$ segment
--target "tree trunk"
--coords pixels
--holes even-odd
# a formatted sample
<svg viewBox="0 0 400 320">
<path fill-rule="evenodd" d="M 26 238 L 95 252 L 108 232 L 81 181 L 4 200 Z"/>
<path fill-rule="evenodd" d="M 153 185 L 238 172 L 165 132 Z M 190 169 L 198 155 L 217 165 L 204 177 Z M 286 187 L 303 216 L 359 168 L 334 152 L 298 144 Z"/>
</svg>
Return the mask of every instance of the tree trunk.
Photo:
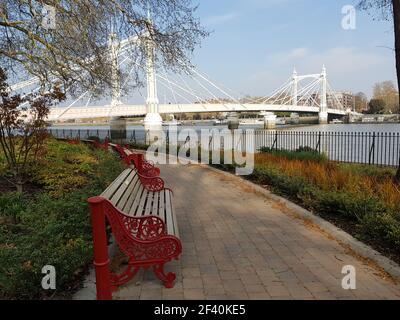
<svg viewBox="0 0 400 320">
<path fill-rule="evenodd" d="M 23 193 L 23 183 L 21 179 L 19 178 L 17 178 L 16 183 L 16 188 L 18 193 Z"/>
<path fill-rule="evenodd" d="M 400 0 L 392 0 L 393 8 L 394 27 L 395 43 L 396 66 L 397 71 L 397 75 L 399 90 L 400 88 Z M 397 172 L 395 177 L 395 181 L 400 184 L 400 157 L 399 159 L 399 164 Z M 400 109 L 400 94 L 399 96 L 399 107 Z M 399 114 L 400 114 L 400 110 L 399 109 Z"/>
<path fill-rule="evenodd" d="M 23 185 L 19 183 L 17 183 L 17 187 L 16 185 L 17 191 L 18 193 L 22 193 L 23 191 Z"/>
</svg>

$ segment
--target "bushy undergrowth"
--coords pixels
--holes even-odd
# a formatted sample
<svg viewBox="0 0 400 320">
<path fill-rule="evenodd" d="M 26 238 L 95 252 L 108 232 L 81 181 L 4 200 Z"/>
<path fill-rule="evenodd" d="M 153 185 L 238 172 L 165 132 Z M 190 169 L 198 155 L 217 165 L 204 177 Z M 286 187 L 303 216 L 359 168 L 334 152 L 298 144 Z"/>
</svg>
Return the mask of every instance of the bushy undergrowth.
<svg viewBox="0 0 400 320">
<path fill-rule="evenodd" d="M 72 145 L 54 140 L 49 140 L 46 144 L 46 152 L 44 157 L 33 169 L 32 182 L 42 187 L 42 191 L 35 194 L 25 194 L 9 193 L 0 195 L 0 297 L 7 298 L 42 298 L 49 294 L 61 294 L 69 289 L 71 283 L 77 275 L 92 259 L 91 227 L 87 199 L 92 196 L 100 194 L 104 189 L 123 169 L 121 162 L 113 155 L 102 151 L 95 151 L 84 145 Z M 52 265 L 56 268 L 57 291 L 48 293 L 41 288 L 41 280 L 43 276 L 41 271 L 44 265 Z"/>
<path fill-rule="evenodd" d="M 381 247 L 389 248 L 400 254 L 400 188 L 393 182 L 394 170 L 392 169 L 361 165 L 333 163 L 317 156 L 312 152 L 307 151 L 287 152 L 277 152 L 269 150 L 255 155 L 255 168 L 253 173 L 249 178 L 257 183 L 270 186 L 273 191 L 291 199 L 303 206 L 322 216 L 338 218 L 356 225 L 355 236 L 365 240 L 371 240 Z M 222 166 L 227 170 L 232 170 L 232 167 Z"/>
<path fill-rule="evenodd" d="M 129 144 L 129 148 L 139 150 L 147 150 L 150 146 L 150 145 L 142 143 L 136 142 L 137 143 L 132 142 L 130 143 Z"/>
<path fill-rule="evenodd" d="M 301 147 L 294 151 L 279 150 L 275 150 L 271 148 L 263 147 L 258 150 L 262 153 L 266 153 L 284 157 L 291 160 L 305 160 L 321 162 L 326 162 L 328 159 L 326 155 L 324 154 L 319 153 L 319 152 L 308 147 Z"/>
</svg>

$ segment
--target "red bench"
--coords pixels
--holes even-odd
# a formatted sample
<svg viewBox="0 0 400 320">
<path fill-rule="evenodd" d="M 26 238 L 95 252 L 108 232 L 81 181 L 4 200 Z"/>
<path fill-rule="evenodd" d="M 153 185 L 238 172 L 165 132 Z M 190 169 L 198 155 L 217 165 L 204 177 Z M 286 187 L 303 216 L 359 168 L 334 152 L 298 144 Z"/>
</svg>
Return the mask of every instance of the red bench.
<svg viewBox="0 0 400 320">
<path fill-rule="evenodd" d="M 102 150 L 108 151 L 109 149 L 109 143 L 107 139 L 103 142 L 105 143 L 101 143 L 95 140 L 91 140 L 91 141 L 95 147 L 95 148 L 100 149 L 104 149 Z"/>
<path fill-rule="evenodd" d="M 67 139 L 67 143 L 73 145 L 79 145 L 80 143 L 80 139 L 78 138 L 74 139 Z"/>
<path fill-rule="evenodd" d="M 182 252 L 182 246 L 179 236 L 177 221 L 173 210 L 172 199 L 173 194 L 171 190 L 164 187 L 164 181 L 158 177 L 146 177 L 139 174 L 132 166 L 127 169 L 115 180 L 109 186 L 100 196 L 88 199 L 91 209 L 94 249 L 94 263 L 96 275 L 97 298 L 101 300 L 112 299 L 112 291 L 131 280 L 136 275 L 140 268 L 152 268 L 156 275 L 164 284 L 166 288 L 172 288 L 176 277 L 174 273 L 165 273 L 164 266 L 167 262 L 179 258 Z M 110 274 L 106 229 L 106 220 L 110 224 L 112 232 L 120 249 L 129 259 L 127 268 L 120 274 Z"/>
<path fill-rule="evenodd" d="M 160 169 L 156 167 L 152 162 L 145 159 L 143 154 L 133 153 L 132 151 L 117 144 L 109 144 L 119 155 L 124 162 L 129 166 L 133 164 L 140 174 L 144 176 L 151 177 L 158 177 L 160 174 Z"/>
</svg>

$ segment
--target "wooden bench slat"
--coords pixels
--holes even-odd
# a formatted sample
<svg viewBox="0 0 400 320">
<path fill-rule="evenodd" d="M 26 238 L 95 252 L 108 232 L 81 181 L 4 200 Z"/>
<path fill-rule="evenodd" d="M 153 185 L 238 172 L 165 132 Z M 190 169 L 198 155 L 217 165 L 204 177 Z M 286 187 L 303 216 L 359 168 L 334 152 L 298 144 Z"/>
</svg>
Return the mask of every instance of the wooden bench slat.
<svg viewBox="0 0 400 320">
<path fill-rule="evenodd" d="M 165 194 L 165 202 L 166 218 L 167 230 L 168 234 L 175 234 L 175 227 L 172 214 L 171 202 L 170 191 L 168 190 L 164 190 Z"/>
<path fill-rule="evenodd" d="M 151 211 L 153 203 L 154 196 L 155 192 L 149 192 L 147 198 L 146 206 L 145 208 L 144 215 L 151 215 Z"/>
<path fill-rule="evenodd" d="M 165 222 L 166 222 L 165 215 L 165 210 L 164 195 L 164 191 L 159 193 L 160 198 L 159 203 L 159 212 L 158 214 L 161 219 Z"/>
<path fill-rule="evenodd" d="M 154 195 L 153 201 L 152 212 L 153 215 L 157 215 L 158 217 L 159 211 L 159 192 L 155 192 Z"/>
<path fill-rule="evenodd" d="M 134 183 L 132 191 L 129 192 L 129 197 L 124 205 L 122 209 L 123 212 L 125 212 L 129 213 L 133 203 L 135 199 L 138 192 L 139 192 L 139 188 L 141 188 L 141 183 L 138 176 L 136 174 L 133 181 L 133 183 Z"/>
<path fill-rule="evenodd" d="M 130 174 L 131 170 L 132 169 L 125 169 L 121 174 L 116 180 L 108 186 L 108 187 L 100 196 L 107 199 L 111 199 L 110 198 L 120 186 L 129 174 Z"/>
<path fill-rule="evenodd" d="M 174 230 L 174 234 L 176 237 L 180 237 L 179 233 L 178 222 L 175 212 L 175 211 L 172 201 L 172 193 L 170 194 L 171 200 L 171 213 L 173 218 Z"/>
<path fill-rule="evenodd" d="M 104 190 L 100 196 L 109 199 L 110 195 L 111 197 L 112 195 L 119 186 L 124 179 L 129 175 L 130 171 L 129 169 L 126 169 Z"/>
<path fill-rule="evenodd" d="M 110 200 L 114 205 L 118 207 L 118 205 L 121 199 L 125 194 L 128 189 L 129 189 L 129 185 L 130 185 L 135 175 L 135 171 L 131 171 L 127 178 L 124 180 L 122 182 L 118 189 L 115 192 L 113 196 L 112 196 Z"/>
<path fill-rule="evenodd" d="M 130 197 L 134 194 L 134 189 L 137 184 L 137 176 L 135 172 L 133 171 L 131 175 L 129 177 L 130 180 L 129 184 L 123 194 L 121 198 L 118 200 L 117 207 L 120 211 L 123 211 L 128 202 Z"/>
<path fill-rule="evenodd" d="M 144 189 L 140 200 L 138 208 L 136 212 L 135 216 L 143 216 L 145 205 L 147 198 L 147 196 L 149 192 L 147 189 Z"/>
<path fill-rule="evenodd" d="M 131 207 L 130 207 L 129 211 L 129 215 L 135 216 L 137 215 L 136 213 L 142 196 L 145 190 L 141 184 L 140 182 L 139 186 L 139 187 L 134 200 Z M 138 180 L 140 181 L 140 179 Z"/>
</svg>

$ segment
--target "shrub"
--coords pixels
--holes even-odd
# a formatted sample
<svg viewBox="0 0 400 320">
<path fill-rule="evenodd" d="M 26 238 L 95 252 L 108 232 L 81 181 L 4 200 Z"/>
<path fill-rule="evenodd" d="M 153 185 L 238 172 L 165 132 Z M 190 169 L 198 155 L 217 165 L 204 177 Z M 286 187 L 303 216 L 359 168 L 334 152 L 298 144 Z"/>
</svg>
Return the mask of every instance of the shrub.
<svg viewBox="0 0 400 320">
<path fill-rule="evenodd" d="M 262 153 L 265 153 L 281 157 L 283 157 L 290 160 L 303 160 L 319 162 L 327 162 L 328 158 L 325 154 L 321 154 L 317 151 L 309 147 L 301 147 L 294 151 L 284 150 L 276 150 L 271 148 L 265 147 L 263 147 L 258 150 Z"/>
<path fill-rule="evenodd" d="M 400 222 L 394 218 L 391 214 L 377 214 L 371 213 L 364 216 L 360 223 L 360 237 L 365 239 L 372 240 L 379 242 L 383 246 L 399 248 L 400 244 Z"/>
<path fill-rule="evenodd" d="M 129 148 L 133 149 L 142 150 L 147 150 L 150 146 L 150 145 L 142 143 L 136 142 L 131 142 L 127 145 L 129 145 Z"/>
<path fill-rule="evenodd" d="M 93 150 L 88 146 L 84 144 L 73 145 L 66 143 L 61 143 L 55 140 L 51 139 L 46 143 L 46 153 L 44 158 L 38 162 L 36 166 L 33 170 L 35 171 L 31 181 L 36 184 L 43 186 L 45 190 L 53 196 L 58 197 L 83 187 L 89 183 L 93 183 L 95 179 L 109 175 L 106 169 L 99 175 L 98 167 L 101 166 L 115 167 L 122 170 L 122 166 L 115 164 L 119 162 L 113 154 L 106 153 L 100 150 Z"/>
<path fill-rule="evenodd" d="M 74 279 L 78 270 L 90 262 L 92 258 L 91 229 L 86 200 L 95 190 L 86 189 L 82 192 L 69 193 L 65 198 L 55 199 L 46 194 L 39 195 L 28 203 L 18 214 L 21 220 L 17 226 L 10 227 L 4 238 L 0 237 L 0 242 L 7 245 L 0 248 L 0 259 L 2 263 L 0 275 L 0 296 L 8 298 L 40 298 L 45 294 L 41 287 L 41 280 L 43 276 L 40 271 L 44 265 L 52 265 L 56 268 L 57 276 L 57 292 L 67 288 L 68 282 Z"/>
<path fill-rule="evenodd" d="M 395 170 L 391 169 L 360 165 L 340 164 L 327 161 L 314 161 L 309 157 L 304 158 L 298 155 L 304 152 L 310 154 L 310 150 L 302 149 L 295 152 L 264 150 L 266 153 L 256 154 L 255 159 L 255 169 L 250 179 L 262 185 L 269 185 L 274 192 L 287 197 L 322 216 L 336 217 L 344 221 L 356 222 L 356 229 L 353 234 L 358 237 L 371 240 L 378 245 L 399 252 L 400 234 L 400 191 L 393 181 Z"/>
<path fill-rule="evenodd" d="M 333 191 L 328 192 L 313 188 L 312 193 L 308 195 L 309 197 L 305 196 L 301 197 L 307 207 L 311 208 L 323 215 L 337 215 L 356 221 L 361 222 L 365 215 L 372 213 L 377 214 L 385 213 L 385 208 L 379 200 L 362 194 L 351 194 L 345 192 Z"/>
<path fill-rule="evenodd" d="M 19 218 L 20 212 L 26 207 L 27 203 L 22 194 L 15 192 L 11 192 L 13 193 L 8 193 L 0 195 L 0 217 L 7 218 L 11 218 L 12 222 L 13 223 L 17 223 Z"/>
<path fill-rule="evenodd" d="M 89 135 L 88 140 L 92 140 L 100 143 L 101 141 L 99 137 L 97 136 L 90 136 Z"/>
<path fill-rule="evenodd" d="M 275 168 L 264 168 L 256 167 L 252 174 L 251 179 L 257 181 L 257 183 L 265 185 L 270 185 L 275 192 L 281 195 L 287 196 L 291 198 L 297 198 L 307 186 L 307 184 L 305 180 L 298 177 L 293 178 L 283 175 Z"/>
</svg>

